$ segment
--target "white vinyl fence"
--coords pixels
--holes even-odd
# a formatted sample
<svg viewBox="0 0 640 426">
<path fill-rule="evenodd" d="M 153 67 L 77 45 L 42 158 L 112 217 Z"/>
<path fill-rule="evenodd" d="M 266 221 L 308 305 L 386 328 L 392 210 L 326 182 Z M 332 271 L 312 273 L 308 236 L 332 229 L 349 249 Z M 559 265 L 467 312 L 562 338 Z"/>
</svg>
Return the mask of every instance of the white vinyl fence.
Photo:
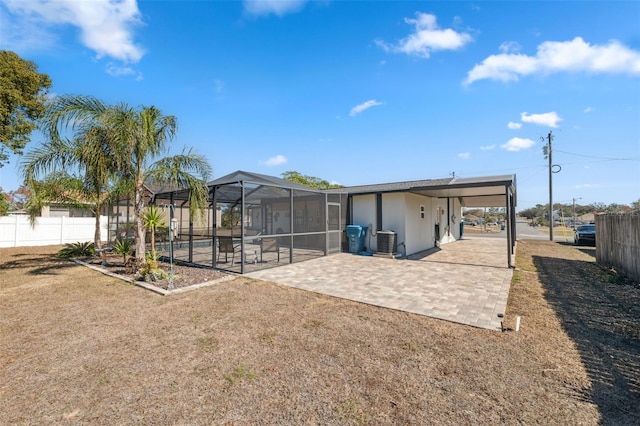
<svg viewBox="0 0 640 426">
<path fill-rule="evenodd" d="M 34 228 L 26 216 L 2 216 L 0 220 L 0 248 L 5 247 L 35 246 L 54 245 L 90 241 L 94 241 L 95 223 L 95 218 L 91 217 L 38 217 Z M 107 232 L 107 216 L 101 216 L 101 234 L 106 240 Z"/>
</svg>

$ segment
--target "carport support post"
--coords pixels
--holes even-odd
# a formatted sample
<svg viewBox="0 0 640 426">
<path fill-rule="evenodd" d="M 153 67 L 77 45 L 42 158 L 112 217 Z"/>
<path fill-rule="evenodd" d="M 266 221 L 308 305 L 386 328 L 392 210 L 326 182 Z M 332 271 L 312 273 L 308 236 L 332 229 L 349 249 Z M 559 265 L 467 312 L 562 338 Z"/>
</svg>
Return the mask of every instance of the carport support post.
<svg viewBox="0 0 640 426">
<path fill-rule="evenodd" d="M 289 263 L 292 264 L 294 260 L 294 254 L 293 256 L 294 246 L 294 234 L 293 236 L 294 228 L 294 196 L 293 189 L 289 189 L 290 199 L 290 206 L 289 204 L 290 212 L 290 232 L 289 241 L 290 239 Z"/>
<path fill-rule="evenodd" d="M 511 228 L 511 251 L 513 255 L 515 252 L 515 247 L 517 235 L 516 234 L 516 215 L 515 211 L 516 204 L 515 197 L 510 187 L 509 197 L 510 201 L 510 218 L 512 227 Z"/>
<path fill-rule="evenodd" d="M 547 149 L 549 164 L 548 169 L 549 179 L 549 233 L 550 241 L 554 241 L 553 232 L 554 221 L 553 212 L 553 191 L 552 178 L 553 174 L 552 151 L 552 142 L 553 138 L 551 130 L 548 135 L 548 151 Z"/>
<path fill-rule="evenodd" d="M 212 195 L 211 200 L 213 206 L 212 231 L 212 264 L 213 268 L 217 268 L 217 247 L 216 243 L 217 233 L 217 201 L 216 197 L 217 193 L 215 186 L 212 189 Z"/>
<path fill-rule="evenodd" d="M 511 217 L 512 214 L 511 203 L 509 192 L 509 188 L 508 184 L 505 188 L 505 196 L 506 216 L 505 220 L 507 228 L 506 231 L 507 235 L 508 267 L 511 268 L 513 267 L 512 262 L 512 250 Z"/>
<path fill-rule="evenodd" d="M 245 274 L 245 182 L 241 180 L 241 211 L 240 215 L 241 219 L 241 274 Z"/>
</svg>

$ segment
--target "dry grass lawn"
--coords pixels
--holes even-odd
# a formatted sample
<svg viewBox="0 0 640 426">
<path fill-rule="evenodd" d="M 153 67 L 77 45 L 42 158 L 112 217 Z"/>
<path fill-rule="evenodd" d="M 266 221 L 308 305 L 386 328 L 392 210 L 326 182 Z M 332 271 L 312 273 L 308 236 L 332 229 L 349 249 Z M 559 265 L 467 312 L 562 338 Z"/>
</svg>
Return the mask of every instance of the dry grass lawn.
<svg viewBox="0 0 640 426">
<path fill-rule="evenodd" d="M 6 424 L 363 424 L 639 424 L 640 395 L 640 287 L 621 281 L 594 264 L 593 250 L 546 242 L 520 241 L 505 323 L 513 329 L 516 316 L 522 316 L 522 330 L 500 333 L 328 297 L 241 277 L 196 291 L 164 297 L 53 256 L 58 247 L 0 249 L 0 422 Z"/>
</svg>

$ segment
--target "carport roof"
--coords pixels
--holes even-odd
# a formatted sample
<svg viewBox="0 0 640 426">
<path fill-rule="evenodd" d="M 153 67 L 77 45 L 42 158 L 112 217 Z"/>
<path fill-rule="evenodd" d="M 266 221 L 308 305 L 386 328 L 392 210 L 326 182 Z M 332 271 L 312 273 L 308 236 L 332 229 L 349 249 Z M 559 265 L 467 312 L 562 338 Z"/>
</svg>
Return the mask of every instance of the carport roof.
<svg viewBox="0 0 640 426">
<path fill-rule="evenodd" d="M 505 207 L 507 191 L 515 198 L 516 188 L 516 175 L 501 175 L 494 176 L 463 178 L 449 178 L 411 181 L 349 187 L 332 190 L 330 192 L 347 192 L 351 195 L 359 195 L 380 193 L 409 192 L 431 197 L 442 198 L 459 198 L 464 207 Z"/>
<path fill-rule="evenodd" d="M 382 193 L 409 192 L 431 197 L 442 198 L 459 198 L 463 207 L 506 207 L 506 196 L 508 192 L 516 201 L 516 175 L 505 175 L 463 178 L 448 178 L 419 180 L 347 187 L 321 191 L 271 176 L 239 170 L 230 174 L 208 182 L 209 189 L 240 183 L 249 183 L 267 187 L 300 190 L 316 192 L 345 193 L 352 195 L 360 195 Z M 172 193 L 175 200 L 187 200 L 187 189 L 169 191 L 156 195 L 166 197 Z M 239 196 L 229 194 L 225 197 L 221 192 L 219 200 L 226 198 L 235 200 Z"/>
</svg>

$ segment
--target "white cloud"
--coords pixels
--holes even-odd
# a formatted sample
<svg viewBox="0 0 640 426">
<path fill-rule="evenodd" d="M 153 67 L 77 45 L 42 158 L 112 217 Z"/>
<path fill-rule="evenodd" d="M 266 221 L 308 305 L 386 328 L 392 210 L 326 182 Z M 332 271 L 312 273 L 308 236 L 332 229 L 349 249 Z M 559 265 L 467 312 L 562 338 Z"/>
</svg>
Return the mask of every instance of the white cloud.
<svg viewBox="0 0 640 426">
<path fill-rule="evenodd" d="M 2 49 L 18 52 L 33 51 L 43 51 L 52 49 L 57 40 L 56 34 L 50 34 L 42 24 L 25 19 L 21 19 L 10 11 L 7 4 L 5 10 L 5 5 L 0 0 L 0 37 Z"/>
<path fill-rule="evenodd" d="M 112 63 L 108 63 L 106 67 L 106 72 L 110 75 L 115 77 L 128 76 L 135 76 L 138 81 L 142 80 L 143 78 L 141 73 L 128 66 L 122 66 Z"/>
<path fill-rule="evenodd" d="M 614 40 L 605 45 L 592 45 L 586 42 L 581 37 L 577 37 L 572 40 L 563 42 L 547 41 L 539 44 L 535 57 L 517 53 L 504 53 L 489 56 L 467 73 L 464 83 L 469 84 L 482 79 L 491 79 L 505 82 L 512 81 L 518 81 L 520 76 L 535 74 L 549 74 L 561 72 L 580 72 L 640 75 L 640 52 L 631 49 Z"/>
<path fill-rule="evenodd" d="M 511 139 L 504 144 L 500 146 L 503 149 L 514 152 L 529 148 L 535 145 L 535 141 L 527 138 L 520 138 L 516 137 Z"/>
<path fill-rule="evenodd" d="M 480 149 L 484 151 L 491 150 L 495 149 L 496 145 L 494 144 L 489 145 L 481 146 Z"/>
<path fill-rule="evenodd" d="M 587 107 L 586 107 L 584 111 L 585 113 L 589 113 L 594 111 L 594 108 L 593 108 L 589 106 Z"/>
<path fill-rule="evenodd" d="M 507 125 L 508 128 L 514 130 L 519 129 L 523 126 L 522 125 L 521 123 L 513 122 L 509 122 Z"/>
<path fill-rule="evenodd" d="M 278 16 L 282 16 L 289 13 L 294 13 L 300 11 L 304 6 L 307 0 L 244 0 L 243 3 L 245 12 L 251 15 L 265 15 L 274 14 Z"/>
<path fill-rule="evenodd" d="M 551 127 L 556 129 L 558 126 L 558 122 L 564 119 L 560 118 L 556 112 L 551 112 L 539 114 L 529 114 L 524 111 L 521 115 L 521 122 L 532 123 L 538 125 Z"/>
<path fill-rule="evenodd" d="M 575 188 L 578 189 L 588 189 L 601 188 L 605 186 L 602 184 L 592 184 L 586 183 L 588 184 L 581 184 L 575 185 Z"/>
<path fill-rule="evenodd" d="M 276 166 L 284 164 L 288 161 L 286 157 L 280 154 L 270 158 L 262 163 L 263 164 L 269 166 Z"/>
<path fill-rule="evenodd" d="M 349 115 L 353 117 L 354 116 L 372 107 L 382 105 L 383 103 L 376 100 L 369 100 L 352 108 Z"/>
<path fill-rule="evenodd" d="M 510 42 L 504 42 L 499 46 L 499 50 L 504 53 L 516 52 L 520 52 L 521 47 L 518 43 L 513 41 L 508 41 Z"/>
<path fill-rule="evenodd" d="M 449 28 L 447 29 L 440 29 L 437 24 L 435 15 L 424 13 L 416 12 L 416 19 L 405 18 L 405 22 L 410 25 L 414 26 L 414 32 L 402 39 L 396 44 L 387 43 L 381 40 L 375 40 L 375 43 L 387 52 L 403 53 L 428 59 L 433 51 L 444 50 L 457 50 L 472 41 L 472 37 L 466 33 L 461 33 Z"/>
<path fill-rule="evenodd" d="M 464 159 L 469 159 L 471 155 L 469 152 L 463 152 L 458 154 L 458 157 Z"/>
<path fill-rule="evenodd" d="M 136 0 L 100 0 L 86 1 L 6 0 L 2 3 L 10 12 L 14 21 L 20 21 L 20 25 L 26 27 L 39 27 L 40 31 L 31 37 L 42 37 L 44 32 L 48 33 L 48 27 L 58 25 L 69 25 L 79 28 L 81 43 L 96 53 L 98 58 L 107 57 L 129 63 L 137 63 L 144 54 L 144 50 L 133 42 L 133 28 L 142 24 Z M 29 42 L 23 33 L 8 33 L 9 45 L 12 39 L 20 38 L 19 42 L 25 47 Z M 41 45 L 42 41 L 33 39 L 33 46 Z"/>
</svg>

